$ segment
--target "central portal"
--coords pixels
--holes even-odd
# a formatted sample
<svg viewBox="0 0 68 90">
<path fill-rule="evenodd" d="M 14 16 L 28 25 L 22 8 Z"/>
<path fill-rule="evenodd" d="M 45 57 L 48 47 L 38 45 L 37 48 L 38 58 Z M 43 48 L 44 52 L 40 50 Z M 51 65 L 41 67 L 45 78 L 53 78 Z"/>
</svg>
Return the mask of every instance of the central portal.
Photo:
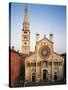
<svg viewBox="0 0 68 90">
<path fill-rule="evenodd" d="M 45 68 L 43 71 L 43 80 L 46 81 L 48 80 L 48 72 Z"/>
</svg>

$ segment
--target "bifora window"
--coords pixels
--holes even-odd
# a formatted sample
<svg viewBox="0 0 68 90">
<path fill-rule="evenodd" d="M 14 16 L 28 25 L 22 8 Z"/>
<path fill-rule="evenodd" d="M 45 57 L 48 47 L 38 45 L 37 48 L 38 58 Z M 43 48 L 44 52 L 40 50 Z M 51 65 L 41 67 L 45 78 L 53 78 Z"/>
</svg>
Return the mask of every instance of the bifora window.
<svg viewBox="0 0 68 90">
<path fill-rule="evenodd" d="M 62 65 L 62 62 L 60 60 L 59 65 Z"/>
<path fill-rule="evenodd" d="M 54 65 L 58 65 L 58 61 L 54 61 Z"/>
<path fill-rule="evenodd" d="M 30 63 L 27 63 L 27 67 L 30 67 Z"/>
<path fill-rule="evenodd" d="M 26 34 L 27 34 L 27 31 L 23 32 Z"/>
<path fill-rule="evenodd" d="M 54 65 L 58 65 L 58 62 L 54 62 Z"/>
<path fill-rule="evenodd" d="M 52 65 L 52 61 L 48 63 L 50 64 L 48 65 Z"/>
<path fill-rule="evenodd" d="M 36 63 L 31 63 L 31 66 L 36 66 Z"/>
<path fill-rule="evenodd" d="M 41 62 L 38 62 L 37 65 L 40 66 L 41 66 Z"/>
<path fill-rule="evenodd" d="M 26 35 L 24 38 L 25 39 L 27 39 Z"/>
</svg>

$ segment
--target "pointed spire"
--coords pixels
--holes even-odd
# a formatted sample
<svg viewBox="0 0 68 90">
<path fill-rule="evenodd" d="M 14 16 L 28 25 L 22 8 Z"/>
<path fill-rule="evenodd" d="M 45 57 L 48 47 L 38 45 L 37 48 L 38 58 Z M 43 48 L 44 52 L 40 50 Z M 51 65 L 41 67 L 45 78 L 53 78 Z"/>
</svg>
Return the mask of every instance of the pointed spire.
<svg viewBox="0 0 68 90">
<path fill-rule="evenodd" d="M 23 30 L 29 30 L 29 19 L 28 12 L 27 3 L 26 5 L 24 15 L 23 28 Z"/>
<path fill-rule="evenodd" d="M 28 17 L 29 19 L 28 15 L 28 11 L 27 4 L 26 4 L 24 17 L 24 23 L 28 23 L 29 25 L 29 22 Z"/>
</svg>

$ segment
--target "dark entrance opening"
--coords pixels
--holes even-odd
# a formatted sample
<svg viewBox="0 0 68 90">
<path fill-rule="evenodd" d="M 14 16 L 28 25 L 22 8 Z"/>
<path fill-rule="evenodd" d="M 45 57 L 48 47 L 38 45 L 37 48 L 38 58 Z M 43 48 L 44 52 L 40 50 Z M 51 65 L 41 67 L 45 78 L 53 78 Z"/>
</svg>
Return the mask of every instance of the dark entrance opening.
<svg viewBox="0 0 68 90">
<path fill-rule="evenodd" d="M 57 81 L 57 72 L 55 72 L 54 76 L 54 80 Z"/>
<path fill-rule="evenodd" d="M 43 80 L 46 81 L 48 80 L 48 71 L 47 70 L 43 70 Z"/>
<path fill-rule="evenodd" d="M 32 78 L 32 82 L 35 82 L 36 78 L 33 74 Z"/>
</svg>

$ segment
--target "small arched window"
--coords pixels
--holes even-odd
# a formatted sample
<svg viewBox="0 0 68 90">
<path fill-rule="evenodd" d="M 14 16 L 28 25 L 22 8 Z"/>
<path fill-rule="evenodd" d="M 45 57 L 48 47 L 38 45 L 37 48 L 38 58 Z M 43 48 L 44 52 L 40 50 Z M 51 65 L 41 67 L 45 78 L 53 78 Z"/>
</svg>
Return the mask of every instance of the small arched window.
<svg viewBox="0 0 68 90">
<path fill-rule="evenodd" d="M 27 39 L 26 35 L 24 38 L 25 39 Z"/>
</svg>

